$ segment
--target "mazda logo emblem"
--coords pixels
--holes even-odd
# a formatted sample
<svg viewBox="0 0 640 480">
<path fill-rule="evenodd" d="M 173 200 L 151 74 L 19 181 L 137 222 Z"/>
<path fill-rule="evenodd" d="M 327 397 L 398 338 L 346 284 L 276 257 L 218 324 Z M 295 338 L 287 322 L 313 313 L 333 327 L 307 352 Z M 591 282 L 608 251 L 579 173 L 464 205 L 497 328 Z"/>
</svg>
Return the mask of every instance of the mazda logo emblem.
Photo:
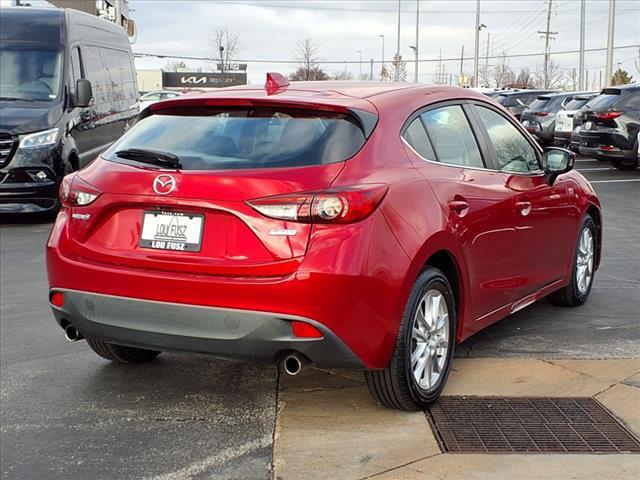
<svg viewBox="0 0 640 480">
<path fill-rule="evenodd" d="M 170 175 L 163 174 L 156 177 L 153 182 L 153 189 L 157 195 L 166 195 L 172 192 L 176 187 L 176 182 L 175 178 Z"/>
</svg>

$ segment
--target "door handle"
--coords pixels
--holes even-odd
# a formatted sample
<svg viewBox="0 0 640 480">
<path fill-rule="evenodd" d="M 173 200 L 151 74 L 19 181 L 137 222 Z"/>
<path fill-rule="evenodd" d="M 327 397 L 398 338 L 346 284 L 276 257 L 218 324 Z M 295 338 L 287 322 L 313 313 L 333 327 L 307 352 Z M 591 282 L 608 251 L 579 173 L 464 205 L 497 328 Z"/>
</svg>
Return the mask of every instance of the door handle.
<svg viewBox="0 0 640 480">
<path fill-rule="evenodd" d="M 462 217 L 468 212 L 469 208 L 469 203 L 464 200 L 453 200 L 448 202 L 448 208 L 453 212 Z"/>
<path fill-rule="evenodd" d="M 515 206 L 516 204 L 516 207 L 519 211 L 522 216 L 526 216 L 531 212 L 532 206 L 531 202 L 527 200 L 523 200 L 519 201 L 516 201 Z"/>
</svg>

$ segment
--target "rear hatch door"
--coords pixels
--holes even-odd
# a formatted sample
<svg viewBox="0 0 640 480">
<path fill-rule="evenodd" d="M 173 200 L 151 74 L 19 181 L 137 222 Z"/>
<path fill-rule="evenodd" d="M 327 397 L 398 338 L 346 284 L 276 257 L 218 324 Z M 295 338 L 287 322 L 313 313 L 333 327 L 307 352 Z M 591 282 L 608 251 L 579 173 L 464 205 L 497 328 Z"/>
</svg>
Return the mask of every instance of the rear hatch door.
<svg viewBox="0 0 640 480">
<path fill-rule="evenodd" d="M 207 274 L 265 276 L 284 275 L 294 270 L 305 253 L 311 229 L 311 225 L 264 217 L 248 204 L 248 200 L 294 193 L 320 191 L 330 187 L 347 160 L 355 156 L 366 142 L 365 129 L 353 115 L 343 111 L 318 111 L 310 108 L 268 107 L 241 107 L 235 106 L 161 111 L 141 120 L 97 161 L 79 173 L 81 180 L 102 193 L 92 205 L 75 208 L 73 213 L 90 213 L 90 218 L 71 218 L 72 248 L 77 255 L 97 262 L 138 268 Z M 137 149 L 161 151 L 178 157 L 180 164 L 177 168 L 127 154 Z"/>
</svg>

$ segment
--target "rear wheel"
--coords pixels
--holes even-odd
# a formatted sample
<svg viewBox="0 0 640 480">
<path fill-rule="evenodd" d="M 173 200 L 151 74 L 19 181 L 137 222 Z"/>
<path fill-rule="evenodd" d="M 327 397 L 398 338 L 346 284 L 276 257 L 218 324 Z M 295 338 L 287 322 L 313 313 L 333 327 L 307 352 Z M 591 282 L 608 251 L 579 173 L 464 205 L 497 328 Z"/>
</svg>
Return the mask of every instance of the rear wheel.
<svg viewBox="0 0 640 480">
<path fill-rule="evenodd" d="M 638 166 L 638 161 L 628 160 L 619 160 L 615 159 L 617 160 L 611 160 L 611 164 L 617 169 L 625 171 L 635 170 Z"/>
<path fill-rule="evenodd" d="M 390 408 L 412 411 L 424 408 L 437 399 L 444 387 L 449 372 L 455 344 L 455 337 L 457 321 L 453 293 L 448 280 L 439 269 L 428 267 L 418 278 L 412 289 L 402 320 L 392 357 L 386 369 L 366 372 L 365 377 L 372 396 L 380 403 Z"/>
<path fill-rule="evenodd" d="M 149 362 L 156 358 L 161 352 L 157 351 L 141 349 L 108 343 L 101 340 L 88 338 L 87 343 L 94 352 L 105 359 L 118 363 L 144 363 Z"/>
<path fill-rule="evenodd" d="M 549 297 L 550 301 L 556 305 L 573 307 L 581 305 L 586 302 L 592 288 L 595 270 L 596 255 L 597 249 L 597 237 L 595 224 L 591 216 L 587 215 L 582 221 L 579 233 L 573 264 L 570 283 L 564 288 L 553 293 Z"/>
</svg>

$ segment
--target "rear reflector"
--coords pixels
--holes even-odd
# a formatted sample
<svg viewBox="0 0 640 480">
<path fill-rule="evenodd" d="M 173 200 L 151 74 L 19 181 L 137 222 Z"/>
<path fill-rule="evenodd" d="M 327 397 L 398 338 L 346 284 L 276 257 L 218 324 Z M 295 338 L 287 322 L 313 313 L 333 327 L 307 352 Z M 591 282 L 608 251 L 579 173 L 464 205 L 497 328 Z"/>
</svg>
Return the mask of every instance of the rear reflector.
<svg viewBox="0 0 640 480">
<path fill-rule="evenodd" d="M 64 298 L 63 293 L 59 292 L 54 292 L 51 297 L 51 304 L 58 308 L 62 308 L 64 305 Z"/>
<path fill-rule="evenodd" d="M 382 200 L 388 189 L 388 185 L 382 184 L 371 184 L 367 185 L 335 188 L 319 192 L 304 192 L 295 194 L 269 197 L 249 201 L 248 204 L 258 212 L 267 217 L 304 223 L 331 224 L 345 224 L 352 223 L 362 220 L 372 214 Z"/>
<path fill-rule="evenodd" d="M 296 321 L 291 322 L 292 327 L 293 335 L 299 338 L 323 338 L 323 334 L 317 328 L 310 324 L 304 322 Z"/>
<path fill-rule="evenodd" d="M 620 149 L 612 145 L 605 145 L 598 148 L 602 151 L 619 151 Z"/>
<path fill-rule="evenodd" d="M 549 112 L 541 111 L 537 112 L 535 112 L 535 115 L 538 116 L 545 116 L 549 114 Z"/>
</svg>

